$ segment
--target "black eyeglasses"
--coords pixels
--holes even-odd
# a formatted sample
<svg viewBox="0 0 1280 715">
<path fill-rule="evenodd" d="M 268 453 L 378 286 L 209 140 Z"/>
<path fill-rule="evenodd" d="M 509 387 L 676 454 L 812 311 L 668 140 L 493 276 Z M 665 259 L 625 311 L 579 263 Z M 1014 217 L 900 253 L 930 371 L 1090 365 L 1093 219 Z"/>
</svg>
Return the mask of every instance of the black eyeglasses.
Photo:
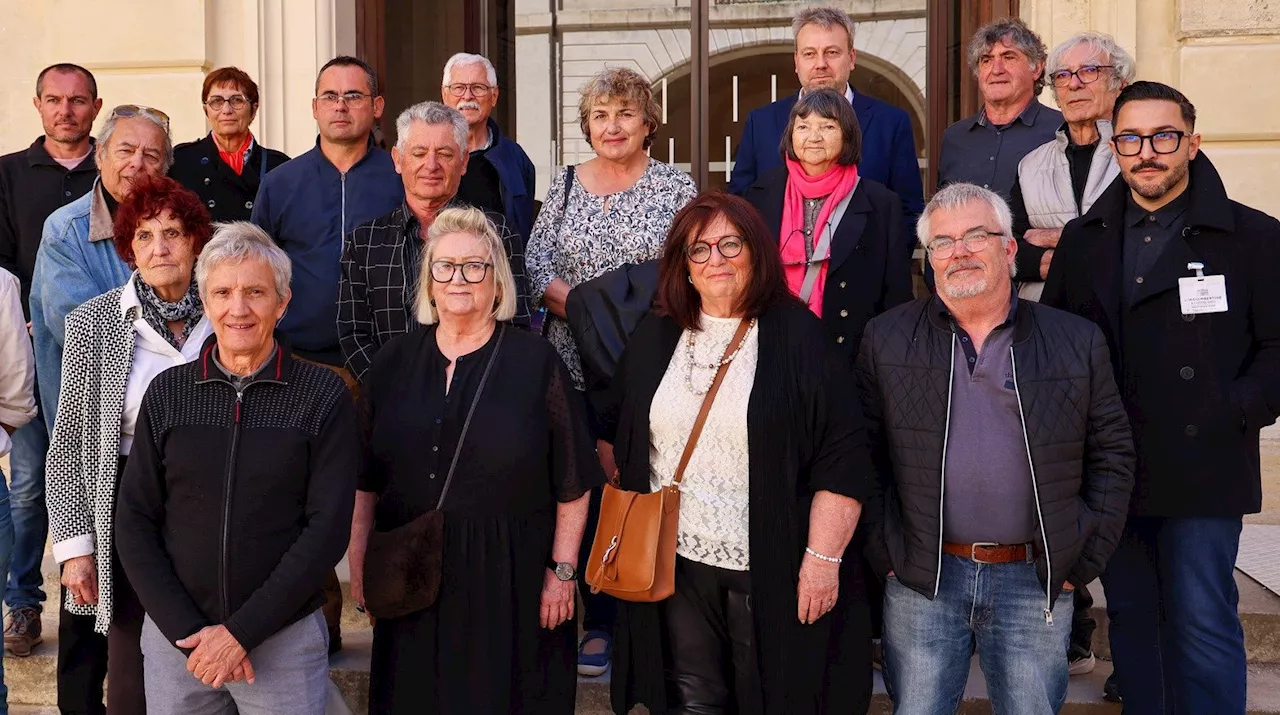
<svg viewBox="0 0 1280 715">
<path fill-rule="evenodd" d="M 984 229 L 979 229 L 970 232 L 957 239 L 944 236 L 938 237 L 928 243 L 927 247 L 931 255 L 939 259 L 948 259 L 954 254 L 957 243 L 962 243 L 970 253 L 977 253 L 986 249 L 992 237 L 1004 237 L 1004 233 L 988 231 Z"/>
<path fill-rule="evenodd" d="M 738 236 L 724 236 L 714 244 L 699 240 L 689 245 L 686 249 L 687 258 L 696 264 L 703 264 L 710 260 L 713 248 L 718 251 L 723 258 L 728 259 L 734 258 L 741 254 L 745 242 Z"/>
<path fill-rule="evenodd" d="M 447 85 L 446 86 L 453 97 L 464 97 L 469 88 L 474 96 L 478 98 L 482 98 L 488 96 L 493 88 L 490 85 L 477 83 L 468 84 L 464 83 Z"/>
<path fill-rule="evenodd" d="M 1060 88 L 1070 86 L 1072 76 L 1077 77 L 1082 84 L 1090 84 L 1098 80 L 1103 70 L 1114 68 L 1109 65 L 1085 65 L 1075 71 L 1061 70 L 1051 73 L 1049 76 L 1053 86 Z"/>
<path fill-rule="evenodd" d="M 322 104 L 329 107 L 334 107 L 340 102 L 351 108 L 358 108 L 364 106 L 369 99 L 371 99 L 371 95 L 353 91 L 340 94 L 333 92 L 326 92 L 315 98 Z"/>
<path fill-rule="evenodd" d="M 204 103 L 208 108 L 216 113 L 221 111 L 228 103 L 234 111 L 239 111 L 249 104 L 249 100 L 245 97 L 241 95 L 236 95 L 229 98 L 218 96 L 211 97 Z"/>
<path fill-rule="evenodd" d="M 1174 130 L 1168 130 L 1149 135 L 1143 135 L 1132 133 L 1118 134 L 1113 136 L 1116 153 L 1122 156 L 1130 157 L 1140 155 L 1144 141 L 1149 141 L 1153 151 L 1157 154 L 1170 154 L 1175 152 L 1179 149 L 1183 137 L 1187 136 L 1186 132 Z"/>
<path fill-rule="evenodd" d="M 460 268 L 464 282 L 473 284 L 482 282 L 485 278 L 488 270 L 492 265 L 491 263 L 475 261 L 462 263 L 455 263 L 447 261 L 433 261 L 430 265 L 432 279 L 439 283 L 448 283 L 452 281 L 456 273 Z"/>
<path fill-rule="evenodd" d="M 781 243 L 780 252 L 784 266 L 807 266 L 811 264 L 822 263 L 829 260 L 830 249 L 827 250 L 827 255 L 812 255 L 816 250 L 817 241 L 813 240 L 812 232 L 801 229 L 794 229 L 788 237 Z M 804 247 L 803 253 L 808 257 L 802 260 L 788 260 L 787 256 L 793 249 L 793 241 Z M 834 230 L 829 222 L 823 230 L 829 234 Z"/>
</svg>

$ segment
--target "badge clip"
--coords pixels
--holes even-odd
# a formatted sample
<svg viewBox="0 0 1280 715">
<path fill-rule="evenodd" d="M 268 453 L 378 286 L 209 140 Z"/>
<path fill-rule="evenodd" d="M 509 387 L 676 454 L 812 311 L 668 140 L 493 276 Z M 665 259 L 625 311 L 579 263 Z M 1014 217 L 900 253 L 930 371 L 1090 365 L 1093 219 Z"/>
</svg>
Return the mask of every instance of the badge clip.
<svg viewBox="0 0 1280 715">
<path fill-rule="evenodd" d="M 1195 271 L 1197 278 L 1205 278 L 1203 271 L 1205 267 L 1203 263 L 1199 262 L 1191 262 L 1187 264 L 1187 269 Z"/>
</svg>

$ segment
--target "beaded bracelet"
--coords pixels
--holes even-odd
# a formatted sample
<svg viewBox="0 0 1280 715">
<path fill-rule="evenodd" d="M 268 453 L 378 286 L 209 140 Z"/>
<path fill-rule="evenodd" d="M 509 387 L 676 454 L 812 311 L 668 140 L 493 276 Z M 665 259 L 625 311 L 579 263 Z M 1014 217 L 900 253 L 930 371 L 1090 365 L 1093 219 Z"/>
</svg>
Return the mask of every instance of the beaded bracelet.
<svg viewBox="0 0 1280 715">
<path fill-rule="evenodd" d="M 830 563 L 839 564 L 844 560 L 841 558 L 828 556 L 820 553 L 806 546 L 805 552 L 810 555 L 822 561 Z"/>
</svg>

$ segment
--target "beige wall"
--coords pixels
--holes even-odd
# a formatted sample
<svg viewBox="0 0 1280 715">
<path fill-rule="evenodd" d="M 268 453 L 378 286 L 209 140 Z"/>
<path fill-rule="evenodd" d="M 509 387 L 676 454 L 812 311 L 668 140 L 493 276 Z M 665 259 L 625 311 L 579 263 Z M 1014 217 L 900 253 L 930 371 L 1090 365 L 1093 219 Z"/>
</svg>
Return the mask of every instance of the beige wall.
<svg viewBox="0 0 1280 715">
<path fill-rule="evenodd" d="M 1136 56 L 1139 78 L 1167 83 L 1182 90 L 1198 108 L 1197 130 L 1204 138 L 1203 149 L 1221 171 L 1231 197 L 1273 215 L 1280 215 L 1280 194 L 1274 191 L 1280 180 L 1280 91 L 1270 75 L 1280 64 L 1280 4 L 1235 0 L 1038 0 L 1022 0 L 1023 16 L 1051 47 L 1078 31 L 1092 30 L 1110 33 Z"/>
<path fill-rule="evenodd" d="M 73 62 L 85 66 L 96 75 L 105 111 L 116 104 L 133 103 L 157 107 L 170 115 L 174 143 L 196 139 L 206 131 L 199 95 L 204 75 L 210 69 L 234 63 L 258 81 L 263 101 L 253 131 L 265 144 L 297 155 L 313 145 L 315 130 L 309 107 L 316 69 L 335 54 L 355 51 L 354 0 L 67 0 L 49 1 L 0 0 L 0 47 L 6 48 L 6 61 L 0 69 L 0 152 L 17 151 L 43 132 L 32 103 L 35 79 L 41 68 L 57 62 Z"/>
</svg>

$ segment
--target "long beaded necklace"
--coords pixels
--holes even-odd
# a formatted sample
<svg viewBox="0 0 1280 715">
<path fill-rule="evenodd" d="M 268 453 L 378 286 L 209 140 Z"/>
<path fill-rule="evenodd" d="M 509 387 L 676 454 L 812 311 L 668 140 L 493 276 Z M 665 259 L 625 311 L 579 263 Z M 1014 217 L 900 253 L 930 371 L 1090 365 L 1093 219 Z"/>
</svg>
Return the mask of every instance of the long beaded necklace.
<svg viewBox="0 0 1280 715">
<path fill-rule="evenodd" d="M 689 331 L 685 343 L 688 366 L 686 378 L 686 387 L 693 395 L 706 395 L 715 379 L 715 372 L 719 370 L 721 366 L 727 365 L 733 361 L 742 349 L 748 337 L 756 325 L 756 319 L 752 319 L 738 344 L 734 350 L 722 359 L 709 363 L 699 363 L 695 357 L 695 348 L 697 331 Z M 700 389 L 694 385 L 694 374 L 695 368 L 713 372 L 710 379 L 706 381 L 706 385 Z"/>
</svg>

